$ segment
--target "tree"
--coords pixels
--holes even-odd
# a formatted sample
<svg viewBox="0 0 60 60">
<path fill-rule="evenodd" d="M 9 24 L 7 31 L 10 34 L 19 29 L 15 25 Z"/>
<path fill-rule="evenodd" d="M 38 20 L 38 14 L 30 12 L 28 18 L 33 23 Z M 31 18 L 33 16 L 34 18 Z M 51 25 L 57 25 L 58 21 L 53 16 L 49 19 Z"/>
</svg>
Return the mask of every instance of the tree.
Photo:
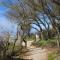
<svg viewBox="0 0 60 60">
<path fill-rule="evenodd" d="M 24 35 L 29 33 L 26 32 L 29 32 L 30 27 L 29 29 L 30 25 L 29 17 L 28 16 L 30 15 L 27 15 L 31 12 L 29 11 L 27 11 L 26 4 L 23 3 L 25 2 L 18 0 L 14 3 L 16 4 L 12 3 L 12 1 L 11 0 L 7 1 L 7 2 L 11 3 L 9 4 L 5 2 L 2 3 L 8 8 L 10 8 L 10 11 L 7 12 L 6 16 L 10 17 L 9 18 L 14 20 L 18 22 L 18 27 L 19 25 L 18 29 L 19 28 L 23 31 L 23 34 L 21 35 L 26 36 Z M 25 37 L 23 38 L 21 37 L 22 42 L 23 40 L 24 39 L 25 41 Z M 27 7 L 28 7 L 28 6 L 27 5 Z M 27 17 L 28 17 L 28 18 L 27 19 Z M 22 28 L 20 28 L 20 27 L 21 27 Z"/>
<path fill-rule="evenodd" d="M 30 27 L 31 22 L 29 21 L 30 18 L 32 18 L 34 21 L 38 22 L 38 24 L 37 24 L 41 30 L 42 32 L 42 30 L 37 19 L 37 20 L 35 15 L 36 15 L 36 13 L 34 13 L 35 11 L 34 10 L 36 9 L 36 7 L 38 7 L 38 5 L 34 2 L 36 5 L 32 10 L 30 6 L 28 6 L 28 4 L 26 5 L 26 3 L 27 1 L 24 1 L 24 0 L 21 1 L 20 0 L 17 0 L 15 4 L 12 3 L 12 1 L 10 0 L 8 1 L 10 4 L 6 3 L 6 2 L 3 2 L 3 3 L 6 7 L 10 8 L 10 10 L 7 12 L 6 16 L 8 16 L 10 19 L 13 19 L 17 21 L 19 25 L 23 28 L 20 29 L 23 31 L 23 33 L 26 33 L 26 31 L 29 31 L 30 28 L 29 27 Z M 43 23 L 44 26 L 44 23 L 40 19 L 39 20 L 41 22 Z M 32 1 L 31 1 L 30 4 Z M 31 16 L 31 15 L 33 15 Z M 34 5 L 33 6 L 34 6 Z M 37 8 L 38 9 L 38 8 Z M 34 11 L 34 12 L 33 12 Z M 24 35 L 23 36 L 24 36 Z M 23 40 L 23 39 L 22 40 Z"/>
<path fill-rule="evenodd" d="M 48 0 L 23 0 L 21 1 L 21 0 L 18 0 L 16 2 L 13 3 L 12 0 L 9 0 L 9 1 L 7 0 L 9 2 L 9 4 L 5 2 L 2 3 L 7 7 L 11 9 L 7 12 L 7 15 L 9 18 L 16 20 L 22 28 L 22 30 L 25 33 L 26 31 L 30 29 L 28 27 L 30 27 L 30 22 L 29 19 L 32 19 L 32 24 L 34 24 L 37 25 L 40 28 L 41 31 L 40 32 L 42 38 L 42 32 L 43 31 L 42 29 L 39 22 L 41 22 L 41 24 L 43 24 L 43 25 L 46 28 L 47 31 L 49 31 L 49 29 L 46 28 L 45 23 L 44 23 L 41 21 L 41 18 L 38 17 L 37 15 L 38 15 L 38 13 L 40 13 L 41 11 L 42 15 L 43 15 L 43 19 L 44 19 L 44 21 L 47 23 L 48 26 L 50 25 L 47 22 L 44 16 L 45 13 L 48 16 L 48 19 L 51 21 L 51 23 L 54 29 L 56 29 L 58 33 L 58 28 L 57 28 L 57 24 L 55 20 L 57 19 L 57 22 L 59 19 L 57 18 L 57 15 L 53 12 L 54 10 L 53 10 L 54 8 L 52 9 L 52 7 L 49 5 L 50 3 L 53 4 L 52 1 L 48 1 Z M 37 29 L 33 27 L 34 29 Z M 36 22 L 36 23 L 33 23 Z M 42 12 L 43 12 L 43 13 Z M 28 23 L 28 24 L 27 24 Z M 48 33 L 47 33 L 48 34 Z"/>
</svg>

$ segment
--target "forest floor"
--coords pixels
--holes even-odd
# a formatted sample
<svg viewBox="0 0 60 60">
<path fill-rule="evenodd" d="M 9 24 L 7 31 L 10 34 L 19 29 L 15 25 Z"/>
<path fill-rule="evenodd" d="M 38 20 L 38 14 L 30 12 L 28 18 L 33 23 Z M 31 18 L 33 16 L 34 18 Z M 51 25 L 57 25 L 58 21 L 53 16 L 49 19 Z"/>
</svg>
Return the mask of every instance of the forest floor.
<svg viewBox="0 0 60 60">
<path fill-rule="evenodd" d="M 30 44 L 34 41 L 27 41 L 27 46 L 29 50 L 27 53 L 25 53 L 23 58 L 26 60 L 48 60 L 48 54 L 53 52 L 56 51 L 56 48 L 42 48 L 33 46 Z"/>
<path fill-rule="evenodd" d="M 28 47 L 29 50 L 30 48 L 30 52 L 27 53 L 31 53 L 30 54 L 29 58 L 32 58 L 32 60 L 47 60 L 48 59 L 47 56 L 48 58 L 47 54 L 47 50 L 45 49 L 43 49 L 39 47 L 31 46 L 32 41 L 28 41 L 27 43 Z"/>
</svg>

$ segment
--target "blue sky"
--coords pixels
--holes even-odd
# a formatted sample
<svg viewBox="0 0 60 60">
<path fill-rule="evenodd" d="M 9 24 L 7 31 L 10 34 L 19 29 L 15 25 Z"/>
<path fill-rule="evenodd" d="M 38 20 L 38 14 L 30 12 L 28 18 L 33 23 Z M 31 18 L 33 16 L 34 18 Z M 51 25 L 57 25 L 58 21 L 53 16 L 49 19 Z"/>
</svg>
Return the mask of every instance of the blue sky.
<svg viewBox="0 0 60 60">
<path fill-rule="evenodd" d="M 0 6 L 0 33 L 4 33 L 2 32 L 7 31 L 15 33 L 16 31 L 16 24 L 10 22 L 4 15 L 4 12 L 5 14 L 8 9 L 4 8 L 6 7 Z"/>
</svg>

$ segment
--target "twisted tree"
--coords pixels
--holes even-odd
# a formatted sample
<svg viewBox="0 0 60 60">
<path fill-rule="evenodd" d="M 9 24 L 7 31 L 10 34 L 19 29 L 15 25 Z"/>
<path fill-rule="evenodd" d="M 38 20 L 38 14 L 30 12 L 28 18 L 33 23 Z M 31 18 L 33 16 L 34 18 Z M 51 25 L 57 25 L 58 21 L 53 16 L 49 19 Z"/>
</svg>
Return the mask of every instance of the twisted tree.
<svg viewBox="0 0 60 60">
<path fill-rule="evenodd" d="M 29 31 L 30 30 L 30 24 L 34 24 L 37 25 L 40 28 L 40 31 L 39 31 L 42 38 L 42 32 L 43 32 L 43 30 L 40 24 L 42 24 L 45 28 L 47 30 L 47 32 L 49 32 L 49 24 L 44 15 L 47 15 L 47 16 L 50 21 L 51 22 L 52 26 L 57 32 L 59 37 L 59 32 L 57 27 L 59 26 L 58 26 L 56 21 L 59 21 L 59 19 L 56 14 L 54 13 L 54 10 L 53 10 L 54 8 L 51 7 L 51 3 L 53 7 L 53 2 L 57 3 L 56 2 L 58 3 L 57 1 L 54 0 L 53 2 L 48 0 L 14 0 L 13 2 L 12 0 L 7 0 L 7 3 L 5 1 L 2 2 L 3 5 L 5 5 L 8 8 L 10 9 L 6 13 L 8 13 L 6 14 L 7 17 L 10 18 L 12 21 L 14 20 L 18 22 L 19 26 L 21 26 L 21 29 L 23 31 L 23 35 L 22 36 L 25 36 L 25 33 L 27 33 L 27 31 Z M 38 17 L 38 15 L 39 13 L 42 13 L 43 16 L 43 20 L 42 21 L 40 17 Z M 47 23 L 48 26 L 48 28 L 46 27 L 45 23 Z M 33 26 L 32 28 L 36 29 L 37 31 L 38 29 L 35 28 Z M 32 21 L 29 20 L 29 19 L 32 19 Z M 23 40 L 24 38 L 20 39 Z M 43 20 L 44 20 L 44 23 L 43 23 Z M 49 35 L 49 33 L 47 33 Z M 14 19 L 12 20 L 12 19 Z M 55 6 L 55 5 L 54 6 Z M 58 14 L 58 13 L 57 14 Z"/>
</svg>

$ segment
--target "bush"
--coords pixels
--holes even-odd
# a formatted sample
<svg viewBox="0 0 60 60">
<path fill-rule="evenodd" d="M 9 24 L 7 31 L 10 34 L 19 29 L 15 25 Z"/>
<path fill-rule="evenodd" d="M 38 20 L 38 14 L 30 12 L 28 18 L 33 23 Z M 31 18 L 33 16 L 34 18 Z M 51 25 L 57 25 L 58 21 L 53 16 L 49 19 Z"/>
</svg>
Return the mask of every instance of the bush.
<svg viewBox="0 0 60 60">
<path fill-rule="evenodd" d="M 48 43 L 49 42 L 45 40 L 41 40 L 40 42 L 39 40 L 39 45 L 42 46 L 46 46 Z"/>
<path fill-rule="evenodd" d="M 44 47 L 45 46 L 52 47 L 56 46 L 56 40 L 52 39 L 54 40 L 50 39 L 48 40 L 40 40 L 36 42 L 33 42 L 32 44 L 39 47 L 39 46 Z"/>
<path fill-rule="evenodd" d="M 46 46 L 48 42 L 49 41 L 43 40 L 35 42 L 32 43 L 32 45 L 34 45 L 38 47 L 41 46 Z"/>
<path fill-rule="evenodd" d="M 55 53 L 50 53 L 48 56 L 48 60 L 55 60 L 57 54 Z"/>
</svg>

